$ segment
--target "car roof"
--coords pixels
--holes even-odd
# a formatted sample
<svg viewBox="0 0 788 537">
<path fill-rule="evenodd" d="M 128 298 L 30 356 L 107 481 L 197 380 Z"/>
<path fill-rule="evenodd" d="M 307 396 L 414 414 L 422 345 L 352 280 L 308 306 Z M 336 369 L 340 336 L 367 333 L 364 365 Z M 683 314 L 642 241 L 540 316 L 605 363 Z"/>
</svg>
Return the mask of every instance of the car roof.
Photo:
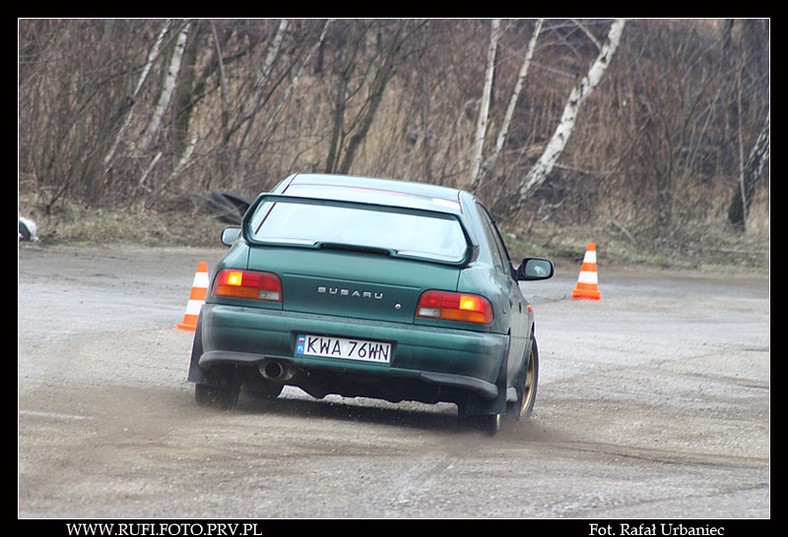
<svg viewBox="0 0 788 537">
<path fill-rule="evenodd" d="M 275 193 L 295 196 L 348 201 L 403 207 L 425 209 L 458 214 L 462 213 L 461 199 L 463 191 L 453 188 L 431 184 L 392 179 L 334 174 L 300 173 L 289 176 L 274 189 Z"/>
</svg>

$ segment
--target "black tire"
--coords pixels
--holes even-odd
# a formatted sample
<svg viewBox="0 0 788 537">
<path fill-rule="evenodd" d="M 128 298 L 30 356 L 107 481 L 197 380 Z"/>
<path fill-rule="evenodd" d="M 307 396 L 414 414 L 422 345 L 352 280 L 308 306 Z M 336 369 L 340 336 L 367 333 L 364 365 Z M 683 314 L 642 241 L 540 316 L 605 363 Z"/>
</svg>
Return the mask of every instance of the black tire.
<svg viewBox="0 0 788 537">
<path fill-rule="evenodd" d="M 477 394 L 467 394 L 466 398 L 456 403 L 458 407 L 458 421 L 461 428 L 480 431 L 491 436 L 496 435 L 500 430 L 502 418 L 507 411 L 506 398 L 506 384 L 507 360 L 503 360 L 496 382 L 499 391 L 497 397 L 492 400 L 482 400 Z"/>
<path fill-rule="evenodd" d="M 210 212 L 214 214 L 220 221 L 234 225 L 240 224 L 245 213 L 251 204 L 251 200 L 237 194 L 223 190 L 213 190 L 207 202 L 207 206 Z"/>
<path fill-rule="evenodd" d="M 496 435 L 500 431 L 501 421 L 501 413 L 492 414 L 476 416 L 477 424 L 477 428 L 481 431 L 492 436 Z"/>
<path fill-rule="evenodd" d="M 502 416 L 500 413 L 480 412 L 474 395 L 469 395 L 468 399 L 458 404 L 458 422 L 460 429 L 474 431 L 479 431 L 493 436 L 498 433 L 500 429 Z"/>
<path fill-rule="evenodd" d="M 534 408 L 536 398 L 539 372 L 539 354 L 537 340 L 533 335 L 530 355 L 524 376 L 522 385 L 518 389 L 518 404 L 519 409 L 518 419 L 526 419 L 531 416 Z"/>
<path fill-rule="evenodd" d="M 245 390 L 254 397 L 262 399 L 274 399 L 278 397 L 283 390 L 284 384 L 272 382 L 262 378 L 256 378 L 252 380 L 247 380 L 244 386 Z"/>
<path fill-rule="evenodd" d="M 464 429 L 478 431 L 494 436 L 500 431 L 501 421 L 501 414 L 466 414 L 462 411 L 459 412 L 459 420 L 462 428 Z"/>
<path fill-rule="evenodd" d="M 232 383 L 227 387 L 221 387 L 197 383 L 195 386 L 195 400 L 199 406 L 207 406 L 229 410 L 233 408 L 238 401 L 240 390 L 240 386 Z"/>
</svg>

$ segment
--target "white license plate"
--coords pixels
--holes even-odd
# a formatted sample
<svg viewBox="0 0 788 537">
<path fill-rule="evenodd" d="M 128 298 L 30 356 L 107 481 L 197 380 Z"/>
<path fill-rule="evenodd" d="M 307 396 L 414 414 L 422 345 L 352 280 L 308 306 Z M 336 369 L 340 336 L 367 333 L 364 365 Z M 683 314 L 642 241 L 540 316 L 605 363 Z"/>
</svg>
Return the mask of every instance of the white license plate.
<svg viewBox="0 0 788 537">
<path fill-rule="evenodd" d="M 391 344 L 382 342 L 303 334 L 297 336 L 296 345 L 296 355 L 336 358 L 346 359 L 389 364 L 391 357 Z"/>
</svg>

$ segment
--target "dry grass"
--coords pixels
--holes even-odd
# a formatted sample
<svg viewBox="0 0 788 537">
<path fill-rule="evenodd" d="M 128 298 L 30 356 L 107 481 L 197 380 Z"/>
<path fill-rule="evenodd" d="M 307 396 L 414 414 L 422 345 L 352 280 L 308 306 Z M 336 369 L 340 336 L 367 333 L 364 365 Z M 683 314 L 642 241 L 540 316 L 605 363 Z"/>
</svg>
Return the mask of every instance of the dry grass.
<svg viewBox="0 0 788 537">
<path fill-rule="evenodd" d="M 526 256 L 544 256 L 571 263 L 580 263 L 589 242 L 596 242 L 600 263 L 610 266 L 627 266 L 638 265 L 667 268 L 767 273 L 769 269 L 769 218 L 768 203 L 761 202 L 753 207 L 747 232 L 743 234 L 734 233 L 719 223 L 682 230 L 681 236 L 672 240 L 638 239 L 611 222 L 582 226 L 557 225 L 546 222 L 525 228 L 512 223 L 501 224 L 514 261 Z M 93 245 L 117 242 L 153 246 L 171 245 L 202 247 L 218 246 L 221 231 L 226 225 L 218 220 L 205 209 L 203 197 L 193 197 L 170 204 L 170 208 L 156 211 L 137 209 L 118 211 L 81 208 L 73 204 L 64 204 L 55 215 L 45 216 L 38 212 L 35 197 L 20 198 L 20 215 L 37 220 L 42 247 L 51 244 Z"/>
<path fill-rule="evenodd" d="M 88 209 L 73 203 L 60 204 L 54 214 L 46 215 L 42 213 L 33 195 L 20 198 L 19 209 L 20 215 L 35 220 L 38 226 L 38 235 L 42 245 L 55 244 L 89 245 L 115 243 L 126 243 L 150 246 L 169 245 L 178 245 L 204 247 L 218 245 L 221 231 L 226 224 L 221 223 L 204 209 L 202 197 L 187 200 L 189 203 L 179 203 L 177 207 L 159 210 L 146 210 L 139 208 L 112 210 L 101 208 Z"/>
</svg>

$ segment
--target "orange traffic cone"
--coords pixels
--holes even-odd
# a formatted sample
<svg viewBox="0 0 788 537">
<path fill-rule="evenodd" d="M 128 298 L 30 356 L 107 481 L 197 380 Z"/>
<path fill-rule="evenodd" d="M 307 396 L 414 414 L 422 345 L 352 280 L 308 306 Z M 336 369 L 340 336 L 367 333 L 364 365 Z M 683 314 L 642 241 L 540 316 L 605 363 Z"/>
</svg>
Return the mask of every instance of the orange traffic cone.
<svg viewBox="0 0 788 537">
<path fill-rule="evenodd" d="M 189 299 L 183 321 L 177 325 L 177 329 L 195 332 L 200 311 L 206 299 L 209 282 L 208 268 L 207 263 L 200 261 L 198 265 Z"/>
<path fill-rule="evenodd" d="M 586 251 L 576 287 L 572 292 L 572 298 L 575 299 L 601 300 L 601 294 L 598 283 L 596 247 L 594 242 L 589 243 Z"/>
</svg>

